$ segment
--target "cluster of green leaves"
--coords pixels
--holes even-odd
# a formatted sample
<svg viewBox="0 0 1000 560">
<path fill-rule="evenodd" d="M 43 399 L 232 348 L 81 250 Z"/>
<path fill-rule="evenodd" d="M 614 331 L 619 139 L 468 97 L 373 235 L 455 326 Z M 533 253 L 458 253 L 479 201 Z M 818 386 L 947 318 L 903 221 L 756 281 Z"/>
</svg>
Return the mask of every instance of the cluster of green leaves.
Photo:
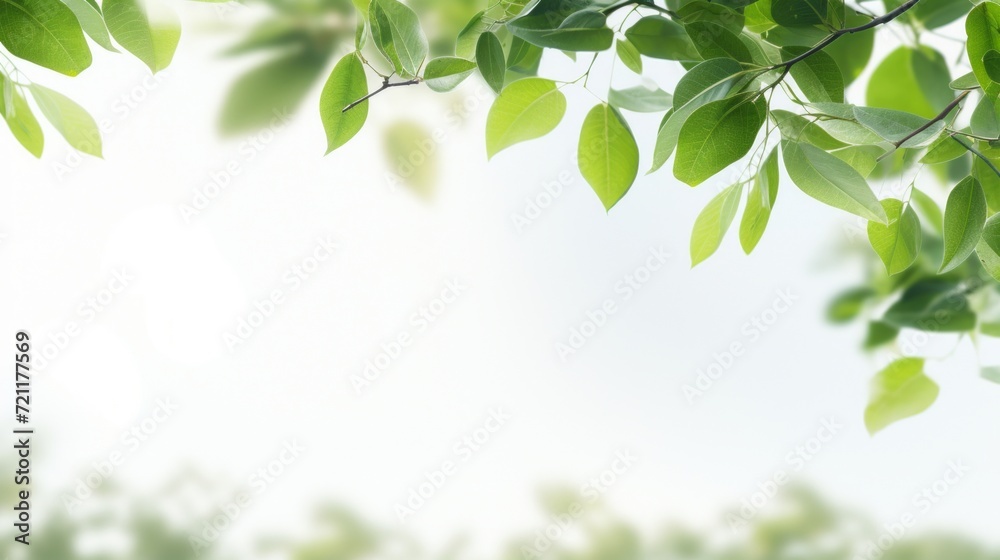
<svg viewBox="0 0 1000 560">
<path fill-rule="evenodd" d="M 330 152 L 346 143 L 364 126 L 371 97 L 391 87 L 424 83 L 434 91 L 448 91 L 476 72 L 498 95 L 490 110 L 485 131 L 487 157 L 550 133 L 566 116 L 565 86 L 580 84 L 600 99 L 580 123 L 578 167 L 607 211 L 618 203 L 638 179 L 641 152 L 625 113 L 660 114 L 658 132 L 650 150 L 649 174 L 672 162 L 673 177 L 694 188 L 728 171 L 732 178 L 695 219 L 690 248 L 693 266 L 715 253 L 742 208 L 738 242 L 749 255 L 764 236 L 784 176 L 809 197 L 865 220 L 871 249 L 883 263 L 886 289 L 855 289 L 844 302 L 859 310 L 881 296 L 895 301 L 872 326 L 869 347 L 894 342 L 902 329 L 963 333 L 993 329 L 982 321 L 970 301 L 988 276 L 1000 281 L 1000 26 L 1000 0 L 857 0 L 629 0 L 613 3 L 591 0 L 500 1 L 475 14 L 457 36 L 453 52 L 431 58 L 417 15 L 398 0 L 374 0 L 359 6 L 355 50 L 338 62 L 323 91 L 320 107 Z M 923 372 L 923 361 L 906 357 L 877 375 L 866 422 L 872 432 L 925 409 L 937 398 L 938 388 Z M 589 73 L 604 51 L 608 60 L 640 76 L 648 59 L 675 61 L 683 71 L 671 94 L 656 86 L 593 91 Z M 585 74 L 574 81 L 558 81 L 536 76 L 544 50 L 595 54 Z M 881 199 L 872 183 L 915 174 L 928 170 L 950 187 L 942 207 L 935 196 L 912 187 Z M 964 18 L 964 60 L 952 66 L 940 51 L 919 41 L 923 35 L 958 28 Z M 891 26 L 913 38 L 881 60 L 873 60 L 875 34 Z M 847 92 L 871 65 L 862 105 L 849 103 Z M 375 91 L 368 88 L 366 66 L 383 80 Z M 381 55 L 381 69 L 370 62 L 375 51 Z"/>
<path fill-rule="evenodd" d="M 67 76 L 77 76 L 92 64 L 91 42 L 109 51 L 118 52 L 116 45 L 133 54 L 155 73 L 169 65 L 180 37 L 179 19 L 168 7 L 145 0 L 105 0 L 101 5 L 95 0 L 4 0 L 0 5 L 0 42 L 9 54 L 1 52 L 0 73 L 0 112 L 17 141 L 33 155 L 40 158 L 44 145 L 44 132 L 34 113 L 36 108 L 65 139 L 76 150 L 98 157 L 102 156 L 102 140 L 97 124 L 85 109 L 65 95 L 32 81 L 16 66 L 15 59 L 21 59 Z"/>
</svg>

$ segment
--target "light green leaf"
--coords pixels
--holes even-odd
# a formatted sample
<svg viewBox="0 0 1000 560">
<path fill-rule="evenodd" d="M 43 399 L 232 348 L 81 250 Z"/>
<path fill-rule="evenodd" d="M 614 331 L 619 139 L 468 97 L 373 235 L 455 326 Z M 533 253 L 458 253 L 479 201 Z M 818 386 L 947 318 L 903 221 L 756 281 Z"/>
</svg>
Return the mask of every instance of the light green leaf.
<svg viewBox="0 0 1000 560">
<path fill-rule="evenodd" d="M 981 88 L 974 72 L 970 72 L 954 80 L 950 84 L 950 88 L 957 90 L 973 90 Z"/>
<path fill-rule="evenodd" d="M 486 126 L 486 142 L 488 158 L 491 158 L 500 151 L 515 144 L 540 137 L 552 131 L 562 119 L 566 109 L 566 98 L 551 80 L 536 78 L 525 78 L 511 83 L 501 93 L 490 108 Z"/>
<path fill-rule="evenodd" d="M 138 58 L 155 73 L 168 67 L 172 59 L 181 35 L 180 21 L 171 8 L 157 2 L 142 0 L 105 0 L 102 7 L 108 30 L 117 43 Z"/>
<path fill-rule="evenodd" d="M 370 23 L 374 43 L 399 74 L 405 78 L 416 76 L 428 52 L 428 45 L 417 16 L 410 8 L 395 0 L 372 0 L 370 6 Z"/>
<path fill-rule="evenodd" d="M 477 63 L 462 58 L 450 57 L 440 57 L 432 60 L 428 63 L 424 71 L 423 81 L 432 90 L 438 92 L 445 92 L 454 89 L 474 71 Z"/>
<path fill-rule="evenodd" d="M 867 104 L 871 107 L 896 110 L 911 113 L 929 119 L 937 115 L 954 97 L 954 92 L 948 85 L 951 80 L 948 63 L 940 53 L 926 46 L 914 48 L 904 46 L 893 51 L 873 72 L 867 90 Z"/>
<path fill-rule="evenodd" d="M 476 62 L 482 75 L 487 83 L 496 93 L 500 93 L 503 89 L 506 67 L 502 43 L 492 31 L 481 34 L 476 47 Z"/>
<path fill-rule="evenodd" d="M 642 74 L 642 61 L 640 53 L 633 44 L 626 39 L 619 39 L 616 43 L 616 52 L 618 57 L 623 63 L 628 68 L 637 74 Z"/>
<path fill-rule="evenodd" d="M 913 114 L 896 110 L 858 106 L 854 108 L 854 113 L 859 123 L 870 129 L 884 139 L 893 143 L 901 142 L 917 130 L 927 125 L 928 120 Z M 946 125 L 944 121 L 936 121 L 933 125 L 907 140 L 901 147 L 908 148 L 920 147 L 928 145 L 934 141 Z"/>
<path fill-rule="evenodd" d="M 881 205 L 860 173 L 846 163 L 823 150 L 811 145 L 792 141 L 784 141 L 782 145 L 783 157 L 786 169 L 791 179 L 803 192 L 825 204 L 844 210 L 867 219 L 887 224 L 888 219 Z"/>
<path fill-rule="evenodd" d="M 992 50 L 1000 50 L 1000 35 L 997 31 L 1000 27 L 1000 5 L 990 2 L 983 2 L 974 8 L 966 18 L 967 46 L 968 58 L 978 82 L 988 95 L 995 98 L 1000 94 L 1000 84 L 992 79 L 984 61 L 985 55 Z"/>
<path fill-rule="evenodd" d="M 626 193 L 634 182 L 638 172 L 639 154 L 637 145 L 630 129 L 619 113 L 608 104 L 599 104 L 594 107 L 585 118 L 581 132 L 578 150 L 578 162 L 582 174 L 601 200 L 606 210 L 610 210 Z"/>
<path fill-rule="evenodd" d="M 369 103 L 367 99 L 346 112 L 343 110 L 350 104 L 364 97 L 368 92 L 366 74 L 358 53 L 352 53 L 343 57 L 337 64 L 331 73 L 323 89 L 320 99 L 320 113 L 328 141 L 327 154 L 346 143 L 360 131 L 366 121 Z"/>
<path fill-rule="evenodd" d="M 988 219 L 983 229 L 980 240 L 977 245 L 976 252 L 985 270 L 996 280 L 1000 283 L 1000 214 L 995 214 Z"/>
<path fill-rule="evenodd" d="M 97 124 L 87 111 L 70 99 L 60 93 L 37 84 L 32 84 L 29 89 L 40 111 L 74 149 L 98 157 L 102 157 L 102 140 Z"/>
<path fill-rule="evenodd" d="M 674 176 L 690 186 L 696 186 L 746 155 L 752 147 L 763 122 L 761 112 L 756 104 L 740 98 L 732 98 L 711 102 L 701 107 L 691 114 L 682 127 L 678 139 L 677 155 L 674 165 Z"/>
<path fill-rule="evenodd" d="M 952 189 L 947 201 L 943 220 L 944 252 L 940 273 L 947 272 L 962 264 L 975 249 L 980 239 L 987 216 L 987 205 L 984 192 L 979 181 L 972 177 L 967 177 Z"/>
<path fill-rule="evenodd" d="M 673 100 L 670 94 L 658 88 L 650 89 L 644 86 L 635 86 L 622 90 L 610 89 L 608 99 L 609 103 L 616 108 L 638 112 L 659 112 L 669 110 Z"/>
<path fill-rule="evenodd" d="M 44 134 L 39 124 L 25 98 L 1 72 L 0 75 L 0 85 L 5 93 L 0 105 L 0 114 L 5 120 L 13 135 L 24 148 L 37 158 L 42 156 L 44 144 Z"/>
<path fill-rule="evenodd" d="M 912 208 L 908 206 L 904 209 L 903 203 L 896 199 L 884 199 L 881 203 L 890 223 L 886 225 L 875 222 L 868 222 L 867 231 L 870 243 L 886 267 L 887 273 L 891 276 L 904 271 L 910 267 L 916 259 L 919 253 L 921 242 L 921 233 L 919 220 Z"/>
<path fill-rule="evenodd" d="M 77 18 L 84 32 L 95 42 L 107 50 L 114 52 L 119 52 L 113 45 L 107 28 L 103 16 L 98 7 L 87 0 L 62 0 L 73 12 Z"/>
<path fill-rule="evenodd" d="M 924 217 L 924 223 L 927 223 L 936 234 L 943 235 L 943 214 L 938 204 L 928 195 L 915 187 L 911 187 L 911 202 Z"/>
<path fill-rule="evenodd" d="M 742 193 L 742 185 L 736 184 L 725 189 L 713 198 L 696 219 L 693 229 L 690 245 L 690 253 L 693 267 L 708 258 L 718 249 L 736 214 Z"/>
<path fill-rule="evenodd" d="M 699 60 L 701 57 L 683 26 L 660 16 L 646 16 L 630 27 L 625 33 L 626 37 L 636 48 L 643 55 L 653 58 L 672 60 Z"/>
<path fill-rule="evenodd" d="M 746 254 L 750 254 L 758 244 L 766 228 L 778 192 L 779 178 L 778 148 L 775 147 L 755 175 L 753 187 L 749 193 L 746 207 L 741 221 L 739 234 L 741 246 Z"/>
<path fill-rule="evenodd" d="M 844 102 L 844 79 L 840 69 L 835 61 L 829 55 L 822 51 L 818 51 L 793 66 L 790 72 L 796 83 L 808 99 L 813 102 Z M 788 60 L 804 53 L 809 49 L 805 47 L 783 47 L 782 52 L 782 60 Z"/>
<path fill-rule="evenodd" d="M 489 25 L 484 19 L 485 11 L 481 11 L 474 16 L 467 24 L 458 35 L 456 45 L 456 55 L 462 58 L 471 59 L 475 54 L 475 49 L 481 34 L 489 29 Z"/>
<path fill-rule="evenodd" d="M 929 408 L 937 399 L 939 392 L 939 386 L 923 373 L 924 360 L 919 358 L 902 358 L 893 362 L 875 376 L 873 380 L 869 403 L 865 412 L 865 423 L 870 434 L 874 434 L 900 420 L 917 415 Z"/>
<path fill-rule="evenodd" d="M 93 58 L 81 27 L 72 10 L 58 0 L 0 0 L 0 42 L 13 55 L 66 75 L 75 76 L 90 66 Z"/>
</svg>

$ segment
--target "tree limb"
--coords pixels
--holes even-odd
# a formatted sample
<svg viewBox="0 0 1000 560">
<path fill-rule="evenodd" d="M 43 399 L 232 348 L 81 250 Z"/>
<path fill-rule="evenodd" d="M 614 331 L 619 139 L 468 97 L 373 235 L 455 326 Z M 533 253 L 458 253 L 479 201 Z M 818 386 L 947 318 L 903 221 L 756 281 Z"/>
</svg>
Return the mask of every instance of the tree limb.
<svg viewBox="0 0 1000 560">
<path fill-rule="evenodd" d="M 351 109 L 364 102 L 385 90 L 392 87 L 406 86 L 420 83 L 421 79 L 417 78 L 402 82 L 390 83 L 389 81 L 389 77 L 385 77 L 380 88 L 351 103 L 342 109 L 342 112 L 346 112 Z"/>
</svg>

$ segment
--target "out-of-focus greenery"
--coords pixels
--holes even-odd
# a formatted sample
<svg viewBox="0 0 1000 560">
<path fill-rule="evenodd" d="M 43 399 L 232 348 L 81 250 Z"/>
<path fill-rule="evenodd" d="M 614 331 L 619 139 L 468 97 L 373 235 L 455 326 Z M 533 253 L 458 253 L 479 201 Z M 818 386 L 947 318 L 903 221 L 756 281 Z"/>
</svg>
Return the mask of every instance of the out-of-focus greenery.
<svg viewBox="0 0 1000 560">
<path fill-rule="evenodd" d="M 790 486 L 760 513 L 744 519 L 735 507 L 716 527 L 698 531 L 671 525 L 648 538 L 626 520 L 615 515 L 600 502 L 588 503 L 580 509 L 571 509 L 574 497 L 568 489 L 543 500 L 546 521 L 510 540 L 509 545 L 493 554 L 499 560 L 852 560 L 859 558 L 891 560 L 1000 560 L 1000 553 L 958 535 L 917 533 L 907 530 L 890 538 L 884 524 L 873 524 L 858 514 L 831 506 L 814 492 L 801 486 Z M 397 528 L 386 528 L 367 522 L 344 507 L 329 504 L 316 507 L 308 538 L 290 538 L 274 534 L 262 536 L 252 543 L 235 543 L 222 531 L 219 540 L 196 553 L 189 541 L 209 519 L 185 517 L 165 505 L 177 500 L 169 492 L 139 499 L 108 482 L 86 501 L 86 507 L 70 513 L 56 503 L 53 516 L 33 521 L 30 547 L 14 543 L 10 529 L 6 530 L 0 552 L 7 560 L 214 560 L 244 558 L 286 558 L 292 560 L 461 560 L 475 556 L 466 552 L 463 538 L 439 552 L 420 547 L 418 539 Z M 866 555 L 865 550 L 881 537 L 884 548 L 879 556 Z M 9 510 L 13 497 L 13 486 L 6 485 L 3 506 Z"/>
</svg>

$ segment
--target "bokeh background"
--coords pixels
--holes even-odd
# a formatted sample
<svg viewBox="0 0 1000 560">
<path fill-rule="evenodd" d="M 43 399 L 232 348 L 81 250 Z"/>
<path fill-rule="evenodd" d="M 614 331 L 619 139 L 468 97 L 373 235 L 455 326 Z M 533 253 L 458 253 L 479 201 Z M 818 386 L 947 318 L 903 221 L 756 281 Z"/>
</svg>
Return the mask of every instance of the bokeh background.
<svg viewBox="0 0 1000 560">
<path fill-rule="evenodd" d="M 783 186 L 768 232 L 752 258 L 745 257 L 732 237 L 709 262 L 691 271 L 686 247 L 695 215 L 726 182 L 726 174 L 696 190 L 684 187 L 665 171 L 643 177 L 608 215 L 575 169 L 576 134 L 593 96 L 568 88 L 570 111 L 555 133 L 486 160 L 483 129 L 492 94 L 474 78 L 447 96 L 412 87 L 389 91 L 373 100 L 367 128 L 327 158 L 316 104 L 327 60 L 306 64 L 318 82 L 291 71 L 303 99 L 254 84 L 232 102 L 231 85 L 262 64 L 292 65 L 279 47 L 226 56 L 252 26 L 281 17 L 315 21 L 308 5 L 178 5 L 186 30 L 172 67 L 153 78 L 136 60 L 97 51 L 94 67 L 76 79 L 34 79 L 73 95 L 105 128 L 105 159 L 79 156 L 53 137 L 40 161 L 0 134 L 6 179 L 0 192 L 2 331 L 30 330 L 44 362 L 34 376 L 33 546 L 2 545 L 9 558 L 535 558 L 853 558 L 875 538 L 892 558 L 1000 558 L 996 511 L 1000 388 L 979 379 L 979 365 L 997 356 L 990 343 L 935 336 L 920 352 L 932 355 L 927 371 L 943 388 L 932 409 L 871 438 L 861 421 L 870 377 L 890 357 L 861 351 L 864 325 L 833 326 L 823 319 L 832 296 L 862 280 L 865 262 L 851 247 L 864 232 L 854 220 Z M 422 7 L 431 29 L 454 34 L 477 6 L 456 2 Z M 590 60 L 545 55 L 542 74 L 575 79 Z M 628 115 L 645 157 L 651 152 L 657 118 Z M 262 130 L 240 118 L 269 111 L 282 98 L 279 115 Z M 650 65 L 660 86 L 669 89 L 680 75 L 668 64 Z M 609 62 L 595 66 L 596 79 L 627 85 L 625 77 L 608 75 Z M 883 32 L 876 50 L 884 56 L 901 39 Z M 323 21 L 338 27 L 337 9 L 323 10 Z"/>
</svg>

